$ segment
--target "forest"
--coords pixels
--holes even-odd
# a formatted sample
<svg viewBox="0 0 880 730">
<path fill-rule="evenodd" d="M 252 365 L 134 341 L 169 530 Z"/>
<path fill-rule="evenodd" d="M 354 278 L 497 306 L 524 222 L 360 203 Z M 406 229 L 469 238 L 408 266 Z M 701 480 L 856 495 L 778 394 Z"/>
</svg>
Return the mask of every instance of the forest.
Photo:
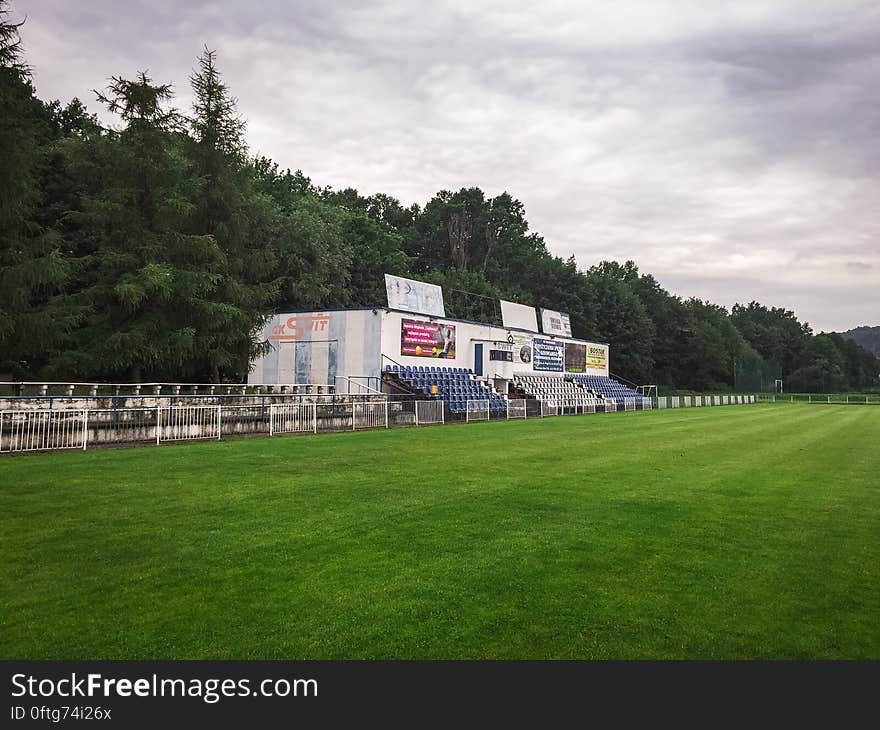
<svg viewBox="0 0 880 730">
<path fill-rule="evenodd" d="M 302 172 L 249 152 L 244 119 L 222 77 L 216 52 L 204 48 L 189 78 L 195 102 L 189 110 L 175 108 L 172 86 L 143 72 L 132 78 L 114 77 L 87 99 L 116 121 L 105 125 L 80 99 L 42 101 L 35 91 L 22 40 L 27 28 L 13 18 L 6 0 L 0 4 L 0 380 L 242 382 L 252 357 L 262 350 L 261 325 L 274 310 L 385 305 L 384 272 L 442 284 L 449 317 L 496 322 L 498 297 L 570 313 L 574 336 L 611 344 L 613 373 L 630 381 L 683 389 L 769 389 L 779 377 L 790 391 L 828 392 L 877 388 L 880 359 L 836 333 L 815 333 L 791 311 L 755 302 L 737 304 L 730 310 L 701 299 L 676 297 L 632 261 L 579 262 L 551 254 L 543 237 L 529 227 L 524 204 L 507 191 L 492 198 L 478 187 L 440 191 L 422 205 L 405 205 L 390 195 L 318 186 Z"/>
</svg>

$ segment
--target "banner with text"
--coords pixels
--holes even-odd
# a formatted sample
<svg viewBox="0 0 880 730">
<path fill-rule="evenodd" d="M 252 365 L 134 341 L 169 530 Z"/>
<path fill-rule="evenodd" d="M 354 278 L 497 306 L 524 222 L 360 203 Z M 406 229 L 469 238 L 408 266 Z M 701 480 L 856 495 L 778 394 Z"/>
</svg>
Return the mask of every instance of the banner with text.
<svg viewBox="0 0 880 730">
<path fill-rule="evenodd" d="M 456 334 L 454 325 L 408 320 L 401 320 L 401 355 L 420 357 L 428 357 L 446 359 L 455 359 Z"/>
<path fill-rule="evenodd" d="M 553 372 L 563 372 L 565 359 L 564 343 L 541 338 L 534 338 L 533 359 L 533 368 L 536 371 Z"/>
<path fill-rule="evenodd" d="M 571 327 L 569 314 L 541 308 L 542 330 L 544 334 L 566 337 L 572 337 Z"/>
<path fill-rule="evenodd" d="M 586 364 L 588 368 L 595 369 L 606 370 L 607 364 L 608 347 L 604 345 L 589 344 L 587 348 Z"/>
</svg>

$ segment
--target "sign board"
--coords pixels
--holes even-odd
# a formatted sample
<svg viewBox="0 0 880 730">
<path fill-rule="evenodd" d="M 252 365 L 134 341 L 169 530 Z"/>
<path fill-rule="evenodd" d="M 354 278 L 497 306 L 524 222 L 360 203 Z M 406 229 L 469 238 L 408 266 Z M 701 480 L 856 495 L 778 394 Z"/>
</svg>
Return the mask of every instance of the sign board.
<svg viewBox="0 0 880 730">
<path fill-rule="evenodd" d="M 542 330 L 544 334 L 566 337 L 572 337 L 571 327 L 569 314 L 541 308 Z"/>
<path fill-rule="evenodd" d="M 531 336 L 515 335 L 513 338 L 513 361 L 519 365 L 529 366 L 530 369 L 533 356 L 533 345 Z"/>
<path fill-rule="evenodd" d="M 537 337 L 534 338 L 533 357 L 533 368 L 536 371 L 551 372 L 563 372 L 564 369 L 565 357 L 564 343 Z"/>
<path fill-rule="evenodd" d="M 449 324 L 408 320 L 401 320 L 401 355 L 420 357 L 427 357 L 445 359 L 455 359 L 456 338 L 455 325 Z"/>
<path fill-rule="evenodd" d="M 534 307 L 519 304 L 502 300 L 500 300 L 503 326 L 527 330 L 534 332 L 538 332 L 536 313 Z"/>
<path fill-rule="evenodd" d="M 572 373 L 584 373 L 586 366 L 587 345 L 575 343 L 566 342 L 564 348 L 565 371 Z"/>
<path fill-rule="evenodd" d="M 589 344 L 587 347 L 586 366 L 591 369 L 607 370 L 607 359 L 608 347 L 604 345 Z"/>
<path fill-rule="evenodd" d="M 293 341 L 301 339 L 309 332 L 325 332 L 332 318 L 332 314 L 322 313 L 313 314 L 299 314 L 283 315 L 279 317 L 278 324 L 274 325 L 268 337 L 269 341 Z"/>
<path fill-rule="evenodd" d="M 440 286 L 396 276 L 385 274 L 388 308 L 440 317 L 445 317 L 445 310 L 442 291 Z"/>
</svg>

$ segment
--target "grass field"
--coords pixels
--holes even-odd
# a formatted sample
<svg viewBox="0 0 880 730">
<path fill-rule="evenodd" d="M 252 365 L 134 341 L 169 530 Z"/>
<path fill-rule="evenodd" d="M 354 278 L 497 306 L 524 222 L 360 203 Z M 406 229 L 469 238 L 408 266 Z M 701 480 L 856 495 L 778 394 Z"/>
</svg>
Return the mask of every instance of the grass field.
<svg viewBox="0 0 880 730">
<path fill-rule="evenodd" d="M 0 464 L 0 658 L 880 658 L 880 407 L 757 405 L 586 416 L 387 431 L 257 439 L 3 458 Z"/>
</svg>

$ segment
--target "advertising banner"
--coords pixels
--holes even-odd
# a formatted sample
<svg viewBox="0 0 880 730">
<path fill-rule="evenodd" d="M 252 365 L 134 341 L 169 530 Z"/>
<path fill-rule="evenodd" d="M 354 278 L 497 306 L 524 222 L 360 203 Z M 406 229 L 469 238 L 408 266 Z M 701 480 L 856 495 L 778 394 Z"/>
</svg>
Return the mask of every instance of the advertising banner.
<svg viewBox="0 0 880 730">
<path fill-rule="evenodd" d="M 583 344 L 572 343 L 566 342 L 564 348 L 565 356 L 565 371 L 573 373 L 584 373 L 586 366 L 587 345 Z"/>
<path fill-rule="evenodd" d="M 538 331 L 536 313 L 534 307 L 519 304 L 502 300 L 500 300 L 503 326 L 516 328 L 536 332 Z"/>
<path fill-rule="evenodd" d="M 442 291 L 440 286 L 396 276 L 385 274 L 388 308 L 441 317 L 445 317 L 445 310 Z"/>
<path fill-rule="evenodd" d="M 540 338 L 534 338 L 533 357 L 533 368 L 536 371 L 553 372 L 563 372 L 565 359 L 564 343 Z"/>
<path fill-rule="evenodd" d="M 513 335 L 513 361 L 518 365 L 531 367 L 533 354 L 532 349 L 532 339 L 530 336 L 518 335 Z"/>
<path fill-rule="evenodd" d="M 588 368 L 595 369 L 605 370 L 607 366 L 607 354 L 608 350 L 607 346 L 590 344 L 587 348 L 587 354 L 586 363 Z"/>
<path fill-rule="evenodd" d="M 447 359 L 455 359 L 455 325 L 408 320 L 401 320 L 401 355 Z"/>
<path fill-rule="evenodd" d="M 566 337 L 572 337 L 571 327 L 569 314 L 541 308 L 542 330 L 544 334 Z"/>
</svg>

